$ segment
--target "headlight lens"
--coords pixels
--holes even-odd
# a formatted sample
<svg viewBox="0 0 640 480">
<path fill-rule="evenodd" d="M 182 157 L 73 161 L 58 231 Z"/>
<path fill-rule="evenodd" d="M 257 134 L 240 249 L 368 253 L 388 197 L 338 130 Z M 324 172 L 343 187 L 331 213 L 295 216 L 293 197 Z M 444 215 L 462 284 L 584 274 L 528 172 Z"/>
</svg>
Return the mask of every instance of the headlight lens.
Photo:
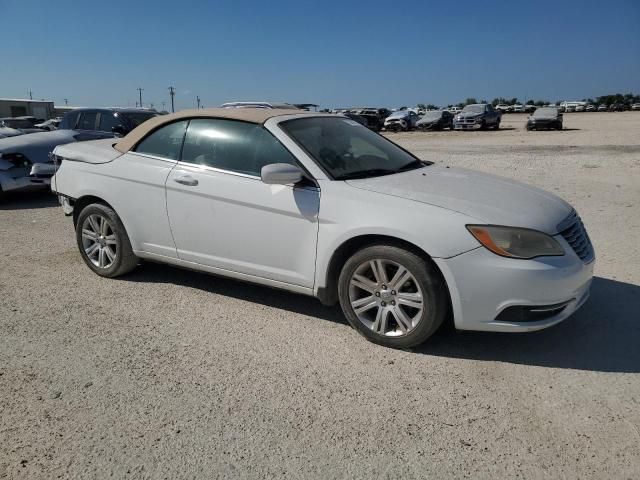
<svg viewBox="0 0 640 480">
<path fill-rule="evenodd" d="M 474 237 L 487 249 L 500 256 L 523 259 L 529 259 L 541 256 L 559 256 L 564 255 L 564 251 L 561 245 L 553 238 L 545 233 L 530 229 L 513 227 L 481 225 L 467 225 L 467 228 Z"/>
</svg>

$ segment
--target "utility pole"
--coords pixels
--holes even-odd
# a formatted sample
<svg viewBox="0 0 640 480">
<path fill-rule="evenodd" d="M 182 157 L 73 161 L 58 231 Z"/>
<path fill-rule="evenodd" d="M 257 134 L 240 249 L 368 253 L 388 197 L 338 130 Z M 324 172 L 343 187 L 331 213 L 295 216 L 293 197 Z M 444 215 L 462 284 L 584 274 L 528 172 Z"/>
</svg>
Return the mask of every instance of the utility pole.
<svg viewBox="0 0 640 480">
<path fill-rule="evenodd" d="M 172 112 L 175 112 L 174 104 L 175 88 L 176 87 L 171 86 L 169 87 L 168 87 L 171 99 L 171 104 Z"/>
<path fill-rule="evenodd" d="M 64 100 L 65 104 L 66 107 L 68 104 L 68 99 L 65 98 Z"/>
<path fill-rule="evenodd" d="M 165 111 L 165 106 L 166 102 L 163 101 L 161 102 L 162 106 L 162 111 Z"/>
<path fill-rule="evenodd" d="M 197 108 L 200 109 L 200 102 L 201 100 L 199 96 L 196 97 L 197 103 Z"/>
<path fill-rule="evenodd" d="M 137 88 L 137 89 L 139 92 L 139 105 L 141 109 L 142 107 L 142 92 L 144 89 L 140 87 Z"/>
<path fill-rule="evenodd" d="M 33 99 L 32 92 L 33 91 L 29 90 L 29 95 L 31 101 Z"/>
</svg>

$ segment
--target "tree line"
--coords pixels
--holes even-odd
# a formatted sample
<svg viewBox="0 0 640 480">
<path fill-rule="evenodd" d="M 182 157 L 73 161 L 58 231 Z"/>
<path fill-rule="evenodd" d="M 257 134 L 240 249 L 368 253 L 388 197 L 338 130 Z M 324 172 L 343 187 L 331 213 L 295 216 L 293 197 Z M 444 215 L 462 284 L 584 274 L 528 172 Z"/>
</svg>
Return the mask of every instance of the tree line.
<svg viewBox="0 0 640 480">
<path fill-rule="evenodd" d="M 617 93 L 615 94 L 605 95 L 594 98 L 584 98 L 580 101 L 596 105 L 604 104 L 608 106 L 615 104 L 625 104 L 630 105 L 636 103 L 640 103 L 640 95 L 636 95 L 632 93 L 623 94 Z M 517 97 L 511 98 L 498 97 L 489 102 L 483 99 L 479 101 L 473 97 L 469 97 L 463 102 L 447 105 L 447 109 L 456 106 L 462 108 L 467 105 L 481 103 L 490 103 L 494 106 L 501 104 L 512 105 L 521 103 Z M 547 100 L 538 100 L 530 99 L 523 103 L 525 105 L 534 105 L 539 107 L 553 103 Z M 431 104 L 418 103 L 416 108 L 428 110 L 437 110 L 438 106 Z M 557 100 L 555 104 L 560 104 L 563 100 Z"/>
</svg>

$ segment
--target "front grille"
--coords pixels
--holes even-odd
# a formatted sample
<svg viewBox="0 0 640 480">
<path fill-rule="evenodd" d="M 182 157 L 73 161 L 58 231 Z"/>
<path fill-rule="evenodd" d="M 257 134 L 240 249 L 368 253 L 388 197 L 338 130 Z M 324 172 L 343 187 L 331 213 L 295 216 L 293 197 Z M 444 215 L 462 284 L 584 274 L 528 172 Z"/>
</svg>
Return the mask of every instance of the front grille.
<svg viewBox="0 0 640 480">
<path fill-rule="evenodd" d="M 577 212 L 573 211 L 571 215 L 566 220 L 561 223 L 564 225 L 570 225 L 559 232 L 582 261 L 588 263 L 594 259 L 594 250 L 592 244 L 584 226 Z"/>
</svg>

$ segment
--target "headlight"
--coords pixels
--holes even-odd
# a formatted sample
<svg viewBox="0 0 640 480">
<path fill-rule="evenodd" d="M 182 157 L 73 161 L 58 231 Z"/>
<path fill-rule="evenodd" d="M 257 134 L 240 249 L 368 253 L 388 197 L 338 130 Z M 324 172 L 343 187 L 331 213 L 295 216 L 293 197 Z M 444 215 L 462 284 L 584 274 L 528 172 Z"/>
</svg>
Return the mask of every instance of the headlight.
<svg viewBox="0 0 640 480">
<path fill-rule="evenodd" d="M 513 227 L 482 225 L 467 225 L 467 228 L 474 237 L 487 249 L 500 256 L 523 259 L 529 259 L 541 256 L 559 256 L 564 255 L 564 251 L 561 245 L 553 238 L 545 233 L 530 229 Z"/>
</svg>

